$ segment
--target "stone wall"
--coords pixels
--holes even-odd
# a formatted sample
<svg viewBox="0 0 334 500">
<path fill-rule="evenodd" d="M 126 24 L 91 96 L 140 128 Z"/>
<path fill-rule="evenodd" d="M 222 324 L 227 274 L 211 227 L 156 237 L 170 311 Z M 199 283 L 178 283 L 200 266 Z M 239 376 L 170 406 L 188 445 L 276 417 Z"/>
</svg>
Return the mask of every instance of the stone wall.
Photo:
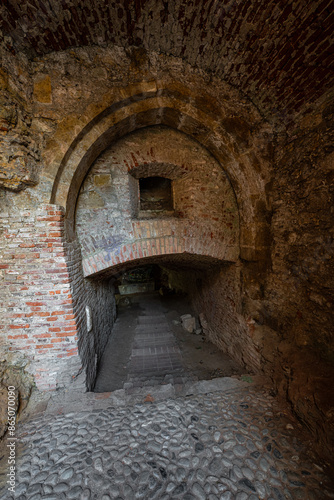
<svg viewBox="0 0 334 500">
<path fill-rule="evenodd" d="M 239 262 L 235 264 L 222 263 L 211 266 L 205 271 L 196 269 L 196 265 L 191 271 L 164 268 L 169 278 L 170 287 L 178 291 L 186 292 L 190 296 L 193 308 L 202 322 L 203 332 L 206 338 L 252 373 L 259 373 L 262 368 L 261 343 L 259 346 L 252 325 L 243 314 L 240 272 L 243 265 Z"/>
<path fill-rule="evenodd" d="M 18 191 L 37 184 L 37 174 L 40 157 L 41 142 L 39 135 L 35 133 L 30 99 L 32 92 L 32 80 L 29 72 L 30 66 L 28 59 L 22 55 L 15 56 L 8 50 L 4 49 L 4 44 L 0 44 L 0 186 L 14 191 Z"/>
<path fill-rule="evenodd" d="M 239 215 L 235 196 L 226 174 L 210 154 L 194 141 L 182 134 L 166 127 L 152 127 L 134 133 L 118 142 L 99 157 L 83 183 L 76 207 L 76 230 L 82 250 L 84 274 L 88 276 L 125 262 L 146 257 L 183 253 L 202 255 L 235 262 L 239 254 Z M 138 211 L 139 187 L 138 178 L 156 176 L 169 177 L 172 181 L 174 208 L 173 213 L 143 213 Z"/>
<path fill-rule="evenodd" d="M 325 103 L 313 113 L 301 118 L 299 128 L 277 145 L 273 188 L 272 249 L 272 272 L 268 274 L 264 288 L 265 298 L 259 311 L 263 321 L 278 333 L 275 354 L 266 370 L 273 370 L 273 377 L 281 394 L 287 397 L 297 415 L 317 436 L 318 442 L 330 452 L 334 445 L 334 421 L 333 414 L 334 400 L 332 386 L 334 371 L 334 339 L 333 294 L 334 206 L 333 175 L 334 167 L 333 144 L 333 104 Z"/>
<path fill-rule="evenodd" d="M 278 330 L 289 332 L 290 340 L 298 345 L 313 348 L 325 359 L 334 361 L 334 336 L 328 331 L 333 319 L 333 268 L 334 234 L 333 222 L 334 218 L 334 196 L 333 181 L 334 159 L 333 148 L 334 132 L 333 105 L 327 104 L 314 115 L 305 117 L 297 131 L 283 144 L 279 144 L 276 150 L 276 164 L 273 190 L 272 251 L 273 272 L 268 283 L 270 291 L 268 298 L 271 304 L 270 312 L 273 324 Z M 278 318 L 273 310 L 278 306 L 284 313 Z"/>
</svg>

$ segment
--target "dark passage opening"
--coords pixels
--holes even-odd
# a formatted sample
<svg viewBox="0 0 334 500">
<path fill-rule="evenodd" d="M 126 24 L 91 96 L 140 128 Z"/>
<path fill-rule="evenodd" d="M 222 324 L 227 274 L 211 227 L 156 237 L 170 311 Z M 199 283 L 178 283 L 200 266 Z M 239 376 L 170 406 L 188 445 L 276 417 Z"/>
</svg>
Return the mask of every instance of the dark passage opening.
<svg viewBox="0 0 334 500">
<path fill-rule="evenodd" d="M 173 210 L 172 184 L 170 179 L 161 177 L 139 178 L 140 198 L 140 210 L 145 211 L 169 211 Z"/>
<path fill-rule="evenodd" d="M 243 368 L 221 351 L 207 338 L 199 314 L 193 308 L 189 287 L 193 288 L 192 281 L 200 291 L 202 282 L 210 281 L 211 269 L 194 269 L 165 262 L 166 265 L 154 264 L 127 269 L 114 277 L 115 296 L 117 305 L 117 318 L 109 338 L 108 343 L 98 365 L 97 375 L 94 392 L 108 392 L 121 389 L 132 391 L 142 387 L 167 384 L 183 384 L 187 382 L 243 374 Z"/>
</svg>

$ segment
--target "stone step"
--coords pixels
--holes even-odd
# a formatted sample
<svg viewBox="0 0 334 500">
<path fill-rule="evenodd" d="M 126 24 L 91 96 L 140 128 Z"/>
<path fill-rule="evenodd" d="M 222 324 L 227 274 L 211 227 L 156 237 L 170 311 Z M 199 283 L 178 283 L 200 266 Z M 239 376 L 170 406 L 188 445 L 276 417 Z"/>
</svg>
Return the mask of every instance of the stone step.
<svg viewBox="0 0 334 500">
<path fill-rule="evenodd" d="M 159 342 L 157 343 L 164 342 L 168 342 L 174 345 L 175 345 L 175 339 L 170 332 L 164 332 L 163 334 L 157 333 L 144 333 L 135 337 L 134 342 L 137 343 L 146 342 L 146 341 L 150 343 Z"/>
<path fill-rule="evenodd" d="M 168 325 L 168 323 L 164 314 L 160 315 L 156 315 L 156 316 L 149 315 L 151 316 L 138 316 L 137 321 L 138 325 L 153 325 L 164 324 Z"/>
<path fill-rule="evenodd" d="M 112 392 L 98 393 L 60 390 L 48 395 L 47 409 L 43 411 L 44 415 L 53 415 L 66 414 L 81 411 L 83 407 L 92 410 L 110 408 L 110 406 L 130 406 L 144 402 L 146 396 L 150 394 L 156 402 L 176 397 L 184 397 L 193 395 L 242 389 L 247 389 L 253 384 L 234 378 L 227 377 L 211 380 L 206 380 L 196 381 L 192 380 L 186 381 L 182 384 L 176 383 L 178 375 L 181 381 L 184 372 L 180 371 L 179 375 L 175 374 L 174 383 L 164 381 L 163 384 L 150 384 L 146 376 L 141 378 L 140 375 L 127 378 L 134 385 L 136 381 L 144 384 L 138 388 L 137 394 L 129 394 L 128 390 L 120 389 Z M 36 408 L 36 400 L 32 399 L 32 403 Z"/>
<path fill-rule="evenodd" d="M 170 343 L 167 338 L 167 340 L 162 340 L 158 342 L 157 340 L 151 341 L 147 340 L 141 341 L 137 341 L 133 343 L 133 349 L 150 348 L 161 347 L 165 346 L 170 345 Z"/>
<path fill-rule="evenodd" d="M 139 374 L 148 378 L 152 376 L 164 375 L 178 371 L 183 370 L 182 358 L 179 352 L 170 352 L 166 353 L 155 353 L 149 354 L 147 353 L 143 354 L 139 353 L 135 356 L 132 356 L 128 367 L 128 372 L 129 376 L 137 376 Z"/>
<path fill-rule="evenodd" d="M 133 348 L 131 354 L 131 358 L 139 356 L 146 356 L 164 354 L 173 354 L 177 353 L 177 354 L 181 355 L 180 349 L 176 346 L 167 345 L 163 345 L 161 346 L 157 346 L 151 347 L 147 346 L 145 347 Z"/>
<path fill-rule="evenodd" d="M 160 325 L 137 325 L 135 328 L 135 335 L 148 333 L 155 334 L 161 333 L 162 334 L 166 333 L 173 334 L 172 330 L 167 326 L 169 325 L 162 324 Z"/>
<path fill-rule="evenodd" d="M 134 378 L 135 377 L 129 377 L 127 382 L 125 383 L 123 387 L 127 395 L 128 394 L 134 394 L 140 392 L 143 388 L 150 387 L 155 387 L 170 384 L 173 386 L 178 386 L 188 384 L 192 384 L 198 381 L 198 378 L 195 376 L 190 376 L 186 374 L 182 371 L 171 374 L 154 375 L 149 379 L 145 376 L 138 375 Z"/>
<path fill-rule="evenodd" d="M 134 375 L 137 377 L 141 375 L 144 375 L 151 378 L 156 376 L 160 376 L 164 377 L 165 375 L 171 371 L 169 366 L 165 365 L 167 366 L 159 368 L 152 367 L 152 369 L 148 369 L 147 367 L 141 368 L 136 369 L 136 371 Z M 178 367 L 173 368 L 173 373 L 183 373 L 183 369 L 182 365 L 178 365 L 180 366 Z"/>
<path fill-rule="evenodd" d="M 157 307 L 151 307 L 149 308 L 145 307 L 143 312 L 139 315 L 142 316 L 160 316 L 165 313 L 162 307 L 155 306 Z"/>
<path fill-rule="evenodd" d="M 141 332 L 136 332 L 135 339 L 141 339 L 139 340 L 150 339 L 158 339 L 156 340 L 163 338 L 174 339 L 173 333 L 169 330 L 165 330 L 149 331 L 146 330 Z"/>
</svg>

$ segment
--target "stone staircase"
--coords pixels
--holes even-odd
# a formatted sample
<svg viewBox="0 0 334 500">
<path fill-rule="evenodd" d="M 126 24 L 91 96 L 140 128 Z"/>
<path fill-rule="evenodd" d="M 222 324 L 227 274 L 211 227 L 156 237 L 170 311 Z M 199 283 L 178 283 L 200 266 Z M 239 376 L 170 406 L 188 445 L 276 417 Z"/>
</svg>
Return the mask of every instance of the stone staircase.
<svg viewBox="0 0 334 500">
<path fill-rule="evenodd" d="M 132 350 L 128 368 L 128 378 L 123 387 L 127 394 L 135 394 L 139 392 L 144 388 L 170 384 L 177 387 L 188 382 L 195 382 L 197 378 L 186 373 L 183 366 L 181 352 L 174 337 L 162 308 L 160 302 L 156 302 L 155 307 L 152 309 L 152 299 L 149 300 L 148 307 L 137 317 L 137 324 L 135 328 L 135 334 L 132 345 Z"/>
</svg>

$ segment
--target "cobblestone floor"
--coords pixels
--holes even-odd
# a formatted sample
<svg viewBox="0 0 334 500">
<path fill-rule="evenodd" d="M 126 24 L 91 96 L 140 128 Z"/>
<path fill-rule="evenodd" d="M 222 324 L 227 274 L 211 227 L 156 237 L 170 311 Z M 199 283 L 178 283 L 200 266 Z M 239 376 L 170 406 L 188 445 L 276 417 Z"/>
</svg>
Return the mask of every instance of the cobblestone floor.
<svg viewBox="0 0 334 500">
<path fill-rule="evenodd" d="M 298 439 L 294 422 L 277 408 L 275 400 L 264 391 L 260 391 L 253 386 L 238 389 L 121 407 L 110 407 L 103 410 L 82 411 L 65 415 L 52 415 L 40 417 L 19 426 L 18 439 L 22 447 L 17 464 L 17 483 L 15 497 L 3 488 L 0 500 L 18 499 L 23 500 L 107 499 L 130 500 L 134 499 L 233 500 L 282 500 L 286 499 L 315 500 L 334 498 L 333 489 L 317 461 L 307 455 L 307 445 Z"/>
<path fill-rule="evenodd" d="M 166 499 L 199 500 L 321 500 L 334 498 L 334 489 L 320 462 L 312 453 L 311 446 L 287 410 L 279 407 L 276 401 L 263 386 L 249 383 L 239 376 L 199 381 L 184 363 L 170 325 L 168 326 L 159 298 L 155 297 L 152 304 L 151 298 L 144 298 L 135 308 L 136 314 L 126 319 L 121 315 L 116 327 L 119 351 L 115 351 L 113 343 L 105 354 L 96 394 L 77 391 L 55 392 L 41 415 L 29 418 L 17 426 L 16 489 L 14 496 L 7 490 L 8 452 L 5 438 L 0 456 L 0 500 L 107 500 Z"/>
</svg>

